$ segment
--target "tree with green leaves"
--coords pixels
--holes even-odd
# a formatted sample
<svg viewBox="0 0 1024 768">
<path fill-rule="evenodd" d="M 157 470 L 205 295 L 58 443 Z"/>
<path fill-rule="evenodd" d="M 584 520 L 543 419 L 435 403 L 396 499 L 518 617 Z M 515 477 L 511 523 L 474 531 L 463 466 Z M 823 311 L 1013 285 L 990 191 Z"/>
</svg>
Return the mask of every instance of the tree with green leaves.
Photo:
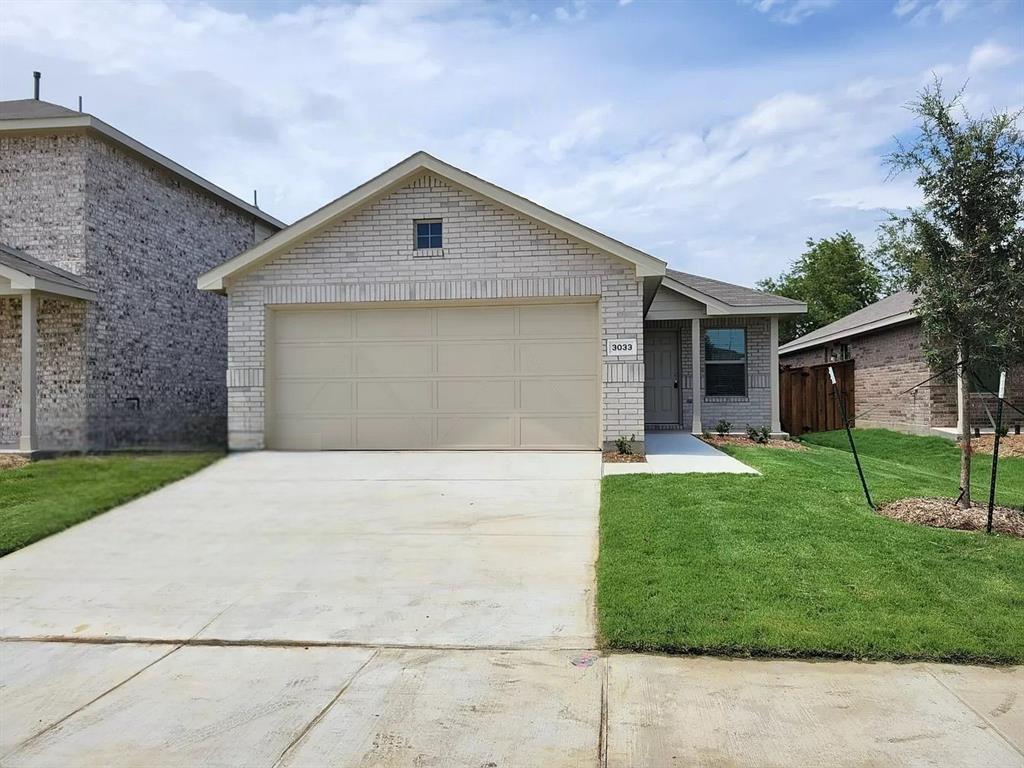
<svg viewBox="0 0 1024 768">
<path fill-rule="evenodd" d="M 962 105 L 962 90 L 947 100 L 938 78 L 909 106 L 920 121 L 920 133 L 910 146 L 900 143 L 887 160 L 894 173 L 913 172 L 923 197 L 922 204 L 903 215 L 894 215 L 880 228 L 879 247 L 891 266 L 918 296 L 914 309 L 921 321 L 923 349 L 932 364 L 940 369 L 958 365 L 962 506 L 970 506 L 971 425 L 968 416 L 971 371 L 987 364 L 1003 370 L 1024 362 L 1024 136 L 1018 127 L 1019 114 L 999 113 L 973 119 Z"/>
<path fill-rule="evenodd" d="M 785 343 L 830 323 L 878 300 L 885 283 L 880 271 L 863 247 L 850 232 L 846 231 L 829 238 L 807 240 L 807 250 L 778 279 L 766 278 L 756 284 L 758 289 L 804 302 L 808 307 L 807 314 L 780 318 L 780 342 Z"/>
</svg>

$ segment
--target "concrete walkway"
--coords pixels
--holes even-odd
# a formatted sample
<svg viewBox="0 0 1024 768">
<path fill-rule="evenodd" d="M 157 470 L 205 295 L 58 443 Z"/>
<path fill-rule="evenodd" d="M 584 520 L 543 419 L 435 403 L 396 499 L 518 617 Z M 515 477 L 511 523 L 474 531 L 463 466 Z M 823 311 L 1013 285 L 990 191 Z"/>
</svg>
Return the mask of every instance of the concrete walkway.
<svg viewBox="0 0 1024 768">
<path fill-rule="evenodd" d="M 751 474 L 760 475 L 758 471 L 706 443 L 690 433 L 681 431 L 650 431 L 645 434 L 646 463 L 605 463 L 603 467 L 605 475 L 620 474 L 709 473 Z"/>
<path fill-rule="evenodd" d="M 758 766 L 1024 766 L 1024 670 L 947 666 L 727 660 L 596 653 L 592 610 L 600 457 L 590 454 L 264 454 L 233 456 L 181 482 L 0 560 L 0 765 L 73 768 L 357 767 Z"/>
</svg>

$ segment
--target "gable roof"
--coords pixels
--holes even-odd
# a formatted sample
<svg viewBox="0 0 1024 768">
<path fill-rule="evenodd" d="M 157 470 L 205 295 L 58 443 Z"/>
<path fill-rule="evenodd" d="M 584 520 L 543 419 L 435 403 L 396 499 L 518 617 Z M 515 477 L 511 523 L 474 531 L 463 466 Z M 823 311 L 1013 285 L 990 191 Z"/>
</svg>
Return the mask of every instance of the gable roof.
<svg viewBox="0 0 1024 768">
<path fill-rule="evenodd" d="M 636 265 L 638 276 L 662 276 L 665 271 L 665 262 L 543 207 L 531 201 L 446 163 L 424 152 L 420 151 L 279 232 L 200 277 L 196 283 L 201 290 L 224 291 L 226 279 L 239 275 L 254 268 L 347 215 L 395 190 L 420 173 L 429 172 L 456 186 L 485 197 L 498 205 L 551 228 L 601 251 Z"/>
<path fill-rule="evenodd" d="M 831 323 L 783 345 L 779 349 L 780 354 L 789 353 L 856 335 L 884 328 L 899 323 L 915 319 L 916 315 L 913 310 L 916 295 L 908 291 L 900 291 L 845 316 Z"/>
<path fill-rule="evenodd" d="M 785 314 L 806 312 L 806 304 L 795 300 L 745 287 L 671 269 L 666 269 L 664 286 L 681 294 L 705 304 L 709 315 L 750 314 Z"/>
<path fill-rule="evenodd" d="M 80 130 L 92 131 L 213 195 L 229 205 L 258 219 L 277 231 L 286 226 L 283 222 L 239 198 L 90 114 L 76 111 L 34 98 L 9 101 L 0 101 L 0 133 L 38 133 Z"/>
<path fill-rule="evenodd" d="M 82 299 L 92 300 L 96 299 L 96 294 L 83 279 L 74 274 L 32 257 L 21 251 L 0 242 L 0 276 L 10 280 L 12 288 L 18 290 L 35 290 Z"/>
</svg>

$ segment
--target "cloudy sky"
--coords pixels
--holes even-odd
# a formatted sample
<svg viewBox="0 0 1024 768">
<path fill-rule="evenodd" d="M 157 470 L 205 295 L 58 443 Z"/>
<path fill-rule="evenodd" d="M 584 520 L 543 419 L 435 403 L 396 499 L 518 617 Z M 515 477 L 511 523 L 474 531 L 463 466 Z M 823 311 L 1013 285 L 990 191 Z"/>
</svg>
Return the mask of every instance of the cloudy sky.
<svg viewBox="0 0 1024 768">
<path fill-rule="evenodd" d="M 0 32 L 0 100 L 31 96 L 31 70 L 43 70 L 43 99 L 74 107 L 83 95 L 85 109 L 243 198 L 258 188 L 261 207 L 290 223 L 420 148 L 688 270 L 744 284 L 779 271 L 803 249 L 804 240 L 849 228 L 869 245 L 885 211 L 915 202 L 911 179 L 888 180 L 882 157 L 914 124 L 904 105 L 935 72 L 953 87 L 968 81 L 968 106 L 978 112 L 1024 106 L 1024 2 L 1017 0 L 735 0 L 675 2 L 630 1 L 325 3 L 276 0 L 196 3 L 4 0 Z"/>
</svg>

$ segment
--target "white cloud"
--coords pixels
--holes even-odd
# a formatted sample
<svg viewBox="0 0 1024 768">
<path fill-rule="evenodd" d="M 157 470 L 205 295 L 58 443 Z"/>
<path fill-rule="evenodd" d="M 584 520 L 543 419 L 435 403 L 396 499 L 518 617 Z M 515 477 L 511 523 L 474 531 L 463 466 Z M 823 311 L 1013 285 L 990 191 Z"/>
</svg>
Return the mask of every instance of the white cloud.
<svg viewBox="0 0 1024 768">
<path fill-rule="evenodd" d="M 554 12 L 555 16 L 559 21 L 566 22 L 576 22 L 584 20 L 587 15 L 587 9 L 586 0 L 572 0 L 571 5 L 561 6 L 556 7 Z"/>
<path fill-rule="evenodd" d="M 922 24 L 932 19 L 937 19 L 944 23 L 948 23 L 963 15 L 972 5 L 966 0 L 935 0 L 931 2 L 923 2 L 919 0 L 899 0 L 893 8 L 893 13 L 901 18 L 909 17 L 914 24 Z"/>
<path fill-rule="evenodd" d="M 976 47 L 971 51 L 968 63 L 968 72 L 975 73 L 990 69 L 997 69 L 1010 65 L 1020 58 L 1020 52 L 990 40 Z"/>
<path fill-rule="evenodd" d="M 897 16 L 901 18 L 913 12 L 920 5 L 920 0 L 898 0 L 898 1 L 893 8 L 893 13 Z"/>
<path fill-rule="evenodd" d="M 837 0 L 745 0 L 759 12 L 771 15 L 773 19 L 788 25 L 798 24 L 810 16 L 830 8 L 836 4 Z"/>
</svg>

